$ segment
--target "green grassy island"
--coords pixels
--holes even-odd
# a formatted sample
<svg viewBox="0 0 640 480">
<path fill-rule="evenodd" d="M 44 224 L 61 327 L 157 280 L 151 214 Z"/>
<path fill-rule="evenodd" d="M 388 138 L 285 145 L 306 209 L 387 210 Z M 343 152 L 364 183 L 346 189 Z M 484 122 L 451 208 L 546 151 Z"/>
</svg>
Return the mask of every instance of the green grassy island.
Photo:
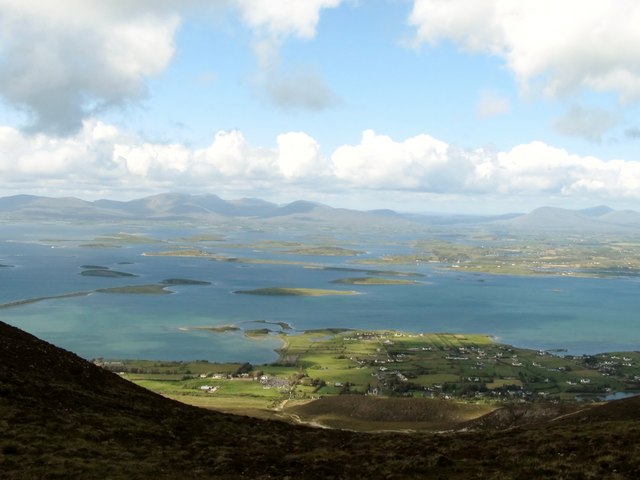
<svg viewBox="0 0 640 480">
<path fill-rule="evenodd" d="M 183 249 L 173 250 L 153 252 L 145 252 L 141 254 L 144 256 L 158 256 L 181 257 L 206 257 L 215 258 L 215 255 L 199 249 L 189 248 L 185 248 Z"/>
<path fill-rule="evenodd" d="M 414 285 L 422 283 L 417 281 L 412 280 L 400 279 L 393 279 L 377 277 L 351 277 L 349 278 L 345 278 L 332 281 L 332 283 L 340 284 L 359 285 Z"/>
<path fill-rule="evenodd" d="M 342 290 L 316 289 L 306 288 L 275 287 L 269 287 L 265 288 L 260 288 L 252 290 L 238 290 L 233 293 L 240 294 L 271 296 L 313 296 L 342 295 L 357 295 L 356 291 Z"/>
<path fill-rule="evenodd" d="M 330 256 L 352 256 L 359 255 L 366 252 L 350 249 L 339 247 L 332 247 L 328 246 L 326 247 L 308 247 L 298 248 L 286 251 L 286 253 L 297 255 L 307 255 Z"/>
<path fill-rule="evenodd" d="M 209 285 L 211 282 L 183 279 L 169 279 L 157 284 L 131 285 L 96 289 L 96 290 L 73 292 L 56 295 L 28 298 L 0 304 L 0 309 L 11 308 L 22 306 L 42 301 L 62 299 L 76 297 L 86 296 L 95 293 L 119 294 L 165 295 L 175 293 L 166 288 L 172 285 Z M 130 274 L 116 275 L 116 277 L 125 276 L 123 277 L 137 276 Z M 106 272 L 116 273 L 123 273 L 106 270 Z M 86 271 L 94 271 L 96 270 L 84 270 Z"/>
<path fill-rule="evenodd" d="M 133 244 L 143 244 L 158 243 L 161 241 L 156 239 L 142 235 L 125 233 L 117 233 L 113 234 L 96 236 L 94 239 L 95 242 L 100 243 Z"/>
<path fill-rule="evenodd" d="M 420 273 L 412 272 L 406 272 L 387 270 L 364 269 L 358 268 L 346 267 L 326 266 L 316 267 L 326 271 L 332 271 L 350 273 L 355 273 L 367 275 L 395 276 L 404 277 L 425 277 L 425 275 Z"/>
<path fill-rule="evenodd" d="M 245 330 L 244 335 L 247 337 L 259 337 L 268 335 L 272 333 L 271 329 L 266 328 L 263 328 L 259 329 L 253 329 Z"/>
<path fill-rule="evenodd" d="M 273 325 L 280 327 L 281 331 L 292 330 L 292 326 L 286 322 L 280 321 L 274 321 L 259 320 L 250 323 Z"/>
<path fill-rule="evenodd" d="M 172 294 L 173 292 L 166 290 L 164 286 L 155 284 L 147 284 L 145 285 L 135 285 L 98 289 L 95 291 L 100 293 L 117 294 L 144 294 L 161 295 Z"/>
<path fill-rule="evenodd" d="M 184 331 L 197 330 L 203 330 L 215 333 L 224 333 L 238 331 L 242 331 L 243 327 L 238 326 L 243 324 L 258 325 L 272 325 L 279 328 L 279 330 L 273 330 L 265 327 L 252 329 L 244 329 L 244 334 L 244 335 L 249 337 L 263 334 L 278 333 L 282 333 L 293 328 L 287 322 L 278 322 L 262 320 L 257 320 L 255 321 L 242 321 L 235 324 L 229 324 L 212 326 L 183 327 L 180 329 Z"/>
<path fill-rule="evenodd" d="M 212 327 L 194 328 L 192 329 L 196 329 L 207 330 L 216 333 L 222 333 L 235 331 L 239 331 L 240 329 L 241 328 L 231 325 L 225 325 L 217 327 Z"/>
<path fill-rule="evenodd" d="M 79 273 L 83 276 L 101 277 L 110 278 L 133 277 L 137 277 L 137 275 L 125 272 L 111 270 L 109 269 L 86 269 Z"/>
<path fill-rule="evenodd" d="M 203 326 L 185 327 L 181 327 L 179 330 L 187 332 L 188 331 L 206 331 L 214 333 L 223 333 L 239 331 L 242 329 L 234 325 L 221 325 L 219 326 Z"/>
<path fill-rule="evenodd" d="M 196 280 L 188 279 L 182 279 L 172 278 L 170 279 L 166 279 L 161 282 L 162 285 L 211 285 L 211 282 L 205 281 Z"/>
</svg>

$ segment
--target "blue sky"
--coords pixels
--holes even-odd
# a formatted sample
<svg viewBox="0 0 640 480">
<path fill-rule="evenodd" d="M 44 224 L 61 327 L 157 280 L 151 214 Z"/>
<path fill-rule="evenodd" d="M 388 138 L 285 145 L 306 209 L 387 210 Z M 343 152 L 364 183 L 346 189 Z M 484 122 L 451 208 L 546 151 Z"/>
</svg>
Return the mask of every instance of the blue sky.
<svg viewBox="0 0 640 480">
<path fill-rule="evenodd" d="M 633 1 L 467 0 L 137 0 L 53 0 L 44 4 L 35 0 L 0 0 L 0 196 L 25 193 L 86 198 L 132 198 L 168 191 L 219 194 L 225 198 L 258 197 L 282 203 L 302 198 L 352 208 L 392 208 L 408 211 L 505 212 L 551 205 L 576 208 L 605 203 L 618 208 L 636 208 L 640 194 L 640 56 L 638 52 L 640 5 Z"/>
</svg>

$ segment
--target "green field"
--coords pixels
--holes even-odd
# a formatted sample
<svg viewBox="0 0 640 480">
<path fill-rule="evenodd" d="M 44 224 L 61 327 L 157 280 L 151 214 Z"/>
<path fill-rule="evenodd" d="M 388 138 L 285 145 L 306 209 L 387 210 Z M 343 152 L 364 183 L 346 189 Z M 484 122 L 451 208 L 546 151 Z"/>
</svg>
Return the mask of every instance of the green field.
<svg viewBox="0 0 640 480">
<path fill-rule="evenodd" d="M 621 391 L 640 389 L 640 352 L 605 353 L 593 356 L 559 356 L 548 352 L 524 349 L 496 343 L 489 336 L 477 334 L 429 334 L 388 331 L 364 331 L 344 329 L 320 329 L 292 335 L 283 331 L 279 334 L 283 342 L 277 362 L 264 365 L 134 361 L 102 362 L 107 368 L 121 372 L 126 378 L 154 391 L 187 403 L 257 416 L 284 415 L 282 406 L 344 394 L 372 396 L 378 398 L 433 398 L 487 405 L 509 402 L 533 403 L 544 400 L 573 401 L 579 395 L 587 397 Z M 266 328 L 244 331 L 257 338 L 275 333 Z M 334 424 L 340 420 L 324 412 L 323 416 Z"/>
<path fill-rule="evenodd" d="M 640 245 L 635 238 L 611 238 L 605 235 L 533 235 L 503 236 L 467 232 L 455 241 L 445 241 L 434 238 L 414 241 L 410 253 L 387 255 L 376 258 L 360 259 L 359 263 L 378 265 L 406 265 L 420 263 L 438 263 L 447 268 L 482 273 L 517 275 L 564 275 L 584 277 L 629 276 L 640 276 Z"/>
</svg>

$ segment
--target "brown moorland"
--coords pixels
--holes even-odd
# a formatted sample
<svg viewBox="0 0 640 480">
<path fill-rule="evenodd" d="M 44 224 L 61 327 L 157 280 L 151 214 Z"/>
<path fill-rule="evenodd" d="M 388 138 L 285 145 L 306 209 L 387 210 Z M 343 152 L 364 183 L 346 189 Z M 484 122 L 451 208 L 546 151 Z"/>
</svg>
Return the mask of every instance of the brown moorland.
<svg viewBox="0 0 640 480">
<path fill-rule="evenodd" d="M 184 405 L 145 390 L 74 355 L 0 321 L 0 476 L 4 479 L 190 479 L 247 479 L 304 478 L 312 479 L 405 478 L 503 479 L 510 478 L 607 479 L 635 478 L 640 469 L 640 398 L 630 398 L 599 406 L 587 404 L 564 411 L 555 405 L 533 407 L 509 406 L 467 424 L 464 430 L 446 433 L 360 433 L 307 427 L 223 414 Z"/>
</svg>

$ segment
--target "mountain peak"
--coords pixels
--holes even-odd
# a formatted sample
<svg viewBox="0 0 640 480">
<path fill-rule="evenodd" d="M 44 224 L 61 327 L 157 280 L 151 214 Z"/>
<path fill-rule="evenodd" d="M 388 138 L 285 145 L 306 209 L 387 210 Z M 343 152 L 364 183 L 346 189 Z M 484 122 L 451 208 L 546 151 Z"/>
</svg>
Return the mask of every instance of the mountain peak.
<svg viewBox="0 0 640 480">
<path fill-rule="evenodd" d="M 598 206 L 592 207 L 579 210 L 579 212 L 587 216 L 592 217 L 598 217 L 610 213 L 614 211 L 613 209 L 605 205 L 600 205 Z"/>
</svg>

